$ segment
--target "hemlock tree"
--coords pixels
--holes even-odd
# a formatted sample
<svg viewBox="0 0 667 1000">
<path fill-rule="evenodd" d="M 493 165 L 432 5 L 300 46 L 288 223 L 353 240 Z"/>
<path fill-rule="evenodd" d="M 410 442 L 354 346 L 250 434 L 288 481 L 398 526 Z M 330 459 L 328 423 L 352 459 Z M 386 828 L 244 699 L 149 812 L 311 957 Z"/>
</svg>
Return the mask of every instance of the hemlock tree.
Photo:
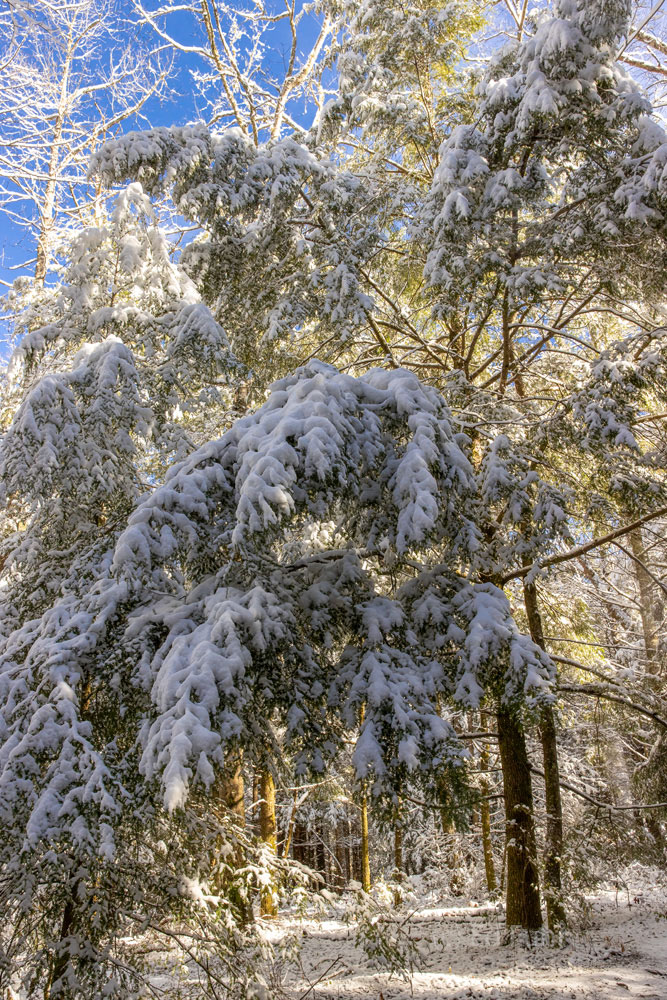
<svg viewBox="0 0 667 1000">
<path fill-rule="evenodd" d="M 431 244 L 424 274 L 438 294 L 440 315 L 469 316 L 459 336 L 465 345 L 463 370 L 504 392 L 509 382 L 517 380 L 545 347 L 556 341 L 577 343 L 577 317 L 614 310 L 632 320 L 626 302 L 656 303 L 662 294 L 661 270 L 654 265 L 664 254 L 666 137 L 662 129 L 650 117 L 650 104 L 614 60 L 615 48 L 627 27 L 626 4 L 563 4 L 558 5 L 555 17 L 543 16 L 533 36 L 501 53 L 478 88 L 476 124 L 460 126 L 445 140 L 423 216 Z M 484 332 L 474 327 L 481 317 L 487 317 Z M 485 339 L 489 334 L 498 339 L 489 351 Z M 487 356 L 474 361 L 480 346 Z"/>
<path fill-rule="evenodd" d="M 301 769 L 320 770 L 363 715 L 353 759 L 358 778 L 378 800 L 398 794 L 408 776 L 433 792 L 443 772 L 454 795 L 462 785 L 466 754 L 437 703 L 451 692 L 458 703 L 472 706 L 492 691 L 506 704 L 551 699 L 551 667 L 543 652 L 515 628 L 505 595 L 491 584 L 473 585 L 464 574 L 479 541 L 474 519 L 476 482 L 443 398 L 409 373 L 377 370 L 358 380 L 316 363 L 274 386 L 266 404 L 176 467 L 161 486 L 139 503 L 122 533 L 81 551 L 49 608 L 20 628 L 20 610 L 10 605 L 2 657 L 7 702 L 1 778 L 6 823 L 14 832 L 12 854 L 38 886 L 50 867 L 71 860 L 60 901 L 60 936 L 51 947 L 52 996 L 107 976 L 118 956 L 95 924 L 98 905 L 117 905 L 116 934 L 137 916 L 119 903 L 108 882 L 121 894 L 132 823 L 192 825 L 191 800 L 210 792 L 225 764 L 240 749 L 265 761 L 271 754 L 271 722 L 279 722 Z M 11 912 L 42 918 L 42 900 L 27 890 L 7 857 L 5 892 Z M 380 589 L 376 577 L 383 568 L 415 578 L 404 589 Z M 102 852 L 104 876 L 93 876 L 90 865 Z M 78 958 L 84 940 L 96 964 Z M 192 851 L 190 868 L 202 864 L 201 852 Z M 47 939 L 37 955 L 44 963 L 50 951 Z"/>
<path fill-rule="evenodd" d="M 85 996 L 104 988 L 108 995 L 130 993 L 142 970 L 129 957 L 119 928 L 158 926 L 167 912 L 206 924 L 209 903 L 187 886 L 203 872 L 225 879 L 228 866 L 218 844 L 239 835 L 213 814 L 205 823 L 197 806 L 167 828 L 136 771 L 139 688 L 123 684 L 123 656 L 106 641 L 90 642 L 104 618 L 106 569 L 115 540 L 140 496 L 173 460 L 193 450 L 192 435 L 213 403 L 223 420 L 239 369 L 225 336 L 182 273 L 171 263 L 168 243 L 156 225 L 147 199 L 136 185 L 120 195 L 108 225 L 83 232 L 72 243 L 68 285 L 49 290 L 51 322 L 41 328 L 27 315 L 27 332 L 16 355 L 9 403 L 14 417 L 2 440 L 0 459 L 3 499 L 3 585 L 0 687 L 5 708 L 0 725 L 0 776 L 3 830 L 0 890 L 3 911 L 1 979 L 4 985 L 22 983 L 28 995 Z M 211 922 L 202 937 L 219 951 L 235 938 L 233 913 L 223 899 L 218 928 Z"/>
<path fill-rule="evenodd" d="M 53 294 L 56 322 L 45 327 L 33 313 L 19 358 L 31 362 L 3 448 L 2 472 L 17 524 L 4 569 L 7 598 L 0 653 L 4 713 L 0 784 L 14 836 L 3 859 L 4 891 L 15 925 L 40 928 L 33 970 L 46 967 L 53 996 L 112 979 L 117 945 L 98 936 L 100 899 L 113 934 L 132 924 L 147 900 L 120 907 L 127 875 L 142 881 L 138 830 L 148 830 L 151 879 L 160 880 L 162 830 L 173 831 L 179 851 L 189 851 L 188 889 L 205 909 L 219 826 L 202 829 L 202 806 L 243 750 L 270 764 L 279 726 L 301 771 L 318 771 L 355 729 L 354 766 L 365 795 L 391 813 L 408 781 L 421 783 L 434 802 L 446 787 L 463 799 L 466 756 L 446 714 L 454 706 L 497 711 L 504 769 L 509 844 L 508 923 L 535 928 L 541 923 L 525 724 L 550 717 L 553 675 L 533 589 L 543 568 L 577 556 L 576 540 L 603 519 L 617 523 L 634 501 L 660 502 L 663 466 L 636 428 L 662 395 L 664 364 L 656 320 L 662 283 L 641 242 L 664 239 L 664 138 L 641 95 L 613 64 L 625 6 L 563 3 L 522 44 L 501 54 L 481 83 L 478 106 L 457 99 L 452 122 L 444 111 L 449 30 L 437 11 L 425 10 L 407 26 L 428 56 L 434 41 L 423 28 L 437 19 L 436 53 L 428 65 L 443 97 L 442 118 L 416 180 L 420 143 L 394 133 L 381 105 L 384 80 L 397 107 L 403 63 L 377 18 L 370 47 L 379 54 L 369 84 L 361 69 L 329 121 L 351 114 L 348 139 L 366 144 L 349 164 L 327 145 L 327 124 L 301 142 L 278 135 L 263 145 L 234 130 L 217 136 L 201 126 L 128 135 L 104 148 L 93 165 L 107 181 L 138 180 L 121 199 L 117 227 L 88 233 L 75 246 L 71 285 Z M 354 378 L 313 362 L 275 385 L 265 405 L 219 437 L 233 400 L 217 382 L 247 380 L 230 351 L 254 368 L 249 394 L 260 401 L 267 382 L 324 345 L 358 372 L 379 359 L 390 368 Z M 175 265 L 150 216 L 150 198 L 167 191 L 179 213 L 203 229 Z M 532 641 L 520 633 L 502 588 L 522 579 Z M 645 322 L 644 330 L 609 349 L 601 315 Z M 42 894 L 54 871 L 66 872 L 50 910 Z M 415 132 L 435 125 L 425 96 Z M 384 141 L 391 142 L 389 176 L 377 173 Z M 9 943 L 11 961 L 28 946 L 20 931 Z M 436 384 L 442 393 L 398 367 L 400 360 Z M 34 873 L 35 893 L 26 895 L 21 871 Z M 405 92 L 420 85 L 420 62 Z M 166 896 L 184 888 L 170 876 Z M 365 51 L 365 35 L 348 50 Z M 553 725 L 543 741 L 555 749 Z"/>
<path fill-rule="evenodd" d="M 207 437 L 206 419 L 212 405 L 218 408 L 218 421 L 231 406 L 231 392 L 243 369 L 232 356 L 226 334 L 215 322 L 187 277 L 171 262 L 169 244 L 156 223 L 152 206 L 137 184 L 119 196 L 108 225 L 84 230 L 72 243 L 67 283 L 48 290 L 48 307 L 27 310 L 20 320 L 25 333 L 11 363 L 8 402 L 16 411 L 2 444 L 3 487 L 9 516 L 26 527 L 7 542 L 12 552 L 4 568 L 22 589 L 22 615 L 42 610 L 82 552 L 117 531 L 147 485 L 195 447 L 198 422 Z M 49 325 L 38 325 L 49 313 Z"/>
<path fill-rule="evenodd" d="M 236 355 L 253 368 L 258 387 L 291 369 L 324 339 L 349 340 L 366 318 L 373 301 L 360 285 L 359 262 L 375 252 L 378 228 L 368 220 L 373 197 L 357 176 L 341 167 L 330 153 L 320 154 L 317 148 L 291 137 L 272 140 L 258 147 L 237 128 L 218 134 L 201 125 L 128 134 L 107 144 L 92 160 L 91 170 L 108 184 L 138 179 L 150 197 L 169 196 L 177 213 L 202 231 L 183 251 L 180 264 L 230 336 Z"/>
</svg>

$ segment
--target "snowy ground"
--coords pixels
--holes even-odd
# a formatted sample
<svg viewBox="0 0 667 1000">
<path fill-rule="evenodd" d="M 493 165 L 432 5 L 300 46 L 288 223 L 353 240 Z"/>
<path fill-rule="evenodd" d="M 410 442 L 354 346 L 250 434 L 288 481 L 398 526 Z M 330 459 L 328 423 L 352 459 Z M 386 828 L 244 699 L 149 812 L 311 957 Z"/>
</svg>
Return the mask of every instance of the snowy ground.
<svg viewBox="0 0 667 1000">
<path fill-rule="evenodd" d="M 590 898 L 589 927 L 571 935 L 571 941 L 560 949 L 501 944 L 502 917 L 489 905 L 466 905 L 418 910 L 409 921 L 409 931 L 419 950 L 418 968 L 410 983 L 373 970 L 365 954 L 354 946 L 354 931 L 338 920 L 307 924 L 302 954 L 303 973 L 288 975 L 281 984 L 287 996 L 312 1000 L 345 1000 L 361 996 L 384 1000 L 535 1000 L 575 998 L 586 1000 L 626 1000 L 631 997 L 667 1000 L 667 892 L 647 885 L 624 892 L 604 891 Z M 289 930 L 289 922 L 284 920 L 270 932 L 278 937 Z"/>
</svg>

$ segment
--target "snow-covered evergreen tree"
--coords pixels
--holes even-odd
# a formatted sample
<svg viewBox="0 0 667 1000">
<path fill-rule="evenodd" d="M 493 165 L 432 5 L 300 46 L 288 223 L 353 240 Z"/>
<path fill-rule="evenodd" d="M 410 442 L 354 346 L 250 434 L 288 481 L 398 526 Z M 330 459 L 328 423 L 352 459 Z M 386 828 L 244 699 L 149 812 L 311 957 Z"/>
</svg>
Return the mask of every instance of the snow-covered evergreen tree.
<svg viewBox="0 0 667 1000">
<path fill-rule="evenodd" d="M 179 894 L 182 874 L 195 877 L 203 856 L 186 845 L 202 840 L 204 855 L 216 856 L 205 831 L 198 831 L 194 813 L 166 835 L 136 775 L 137 692 L 133 685 L 123 685 L 122 657 L 110 644 L 103 622 L 109 608 L 105 586 L 115 541 L 140 497 L 174 460 L 191 452 L 198 434 L 224 422 L 230 410 L 229 396 L 242 369 L 233 357 L 225 334 L 201 302 L 192 284 L 171 261 L 168 245 L 138 184 L 120 194 L 108 224 L 81 232 L 73 242 L 65 284 L 44 291 L 23 316 L 25 333 L 13 359 L 7 406 L 14 416 L 2 440 L 0 466 L 4 501 L 0 689 L 4 707 L 0 729 L 0 782 L 2 786 L 2 904 L 7 917 L 0 946 L 6 949 L 2 975 L 15 975 L 17 955 L 32 955 L 22 974 L 30 996 L 39 988 L 53 996 L 88 995 L 107 984 L 109 996 L 130 986 L 137 970 L 123 970 L 122 950 L 115 937 L 120 927 L 176 907 L 202 909 Z M 167 861 L 157 845 L 165 835 L 174 846 Z"/>
<path fill-rule="evenodd" d="M 506 390 L 554 339 L 580 352 L 577 338 L 590 343 L 589 313 L 614 309 L 627 316 L 627 300 L 653 304 L 662 296 L 661 262 L 664 254 L 667 137 L 650 115 L 650 105 L 614 58 L 630 14 L 626 3 L 578 3 L 563 0 L 553 13 L 541 12 L 534 35 L 508 46 L 494 60 L 478 88 L 474 123 L 457 126 L 443 142 L 430 194 L 422 211 L 428 251 L 425 273 L 438 295 L 436 310 L 442 316 L 466 317 L 460 334 L 467 343 L 473 337 L 464 368 L 472 372 L 479 368 L 480 352 L 494 352 L 495 363 L 481 366 L 487 382 Z M 475 325 L 481 317 L 487 326 L 474 337 Z"/>
<path fill-rule="evenodd" d="M 29 873 L 59 846 L 56 857 L 106 857 L 111 878 L 128 847 L 127 824 L 174 816 L 180 826 L 189 819 L 188 797 L 212 792 L 217 776 L 238 750 L 266 759 L 274 719 L 282 726 L 300 767 L 320 771 L 362 719 L 353 758 L 358 778 L 389 804 L 409 776 L 433 791 L 446 772 L 453 796 L 461 785 L 466 755 L 440 705 L 449 696 L 469 707 L 490 693 L 507 702 L 550 698 L 551 666 L 538 648 L 516 632 L 506 598 L 492 585 L 471 586 L 464 574 L 479 543 L 474 519 L 476 482 L 443 398 L 407 372 L 375 370 L 362 381 L 315 363 L 275 386 L 265 405 L 174 468 L 164 483 L 138 504 L 117 540 L 109 539 L 96 560 L 88 549 L 75 563 L 77 579 L 65 578 L 49 609 L 17 630 L 15 621 L 3 645 L 4 735 L 0 784 L 14 852 Z M 78 939 L 65 918 L 87 921 L 76 901 L 96 896 L 89 867 L 76 861 L 78 877 L 71 875 L 60 949 Z M 408 572 L 416 577 L 413 589 L 396 591 L 392 581 Z M 15 893 L 26 891 L 19 879 L 10 881 Z M 436 557 L 447 569 L 428 572 Z"/>
<path fill-rule="evenodd" d="M 65 283 L 32 300 L 15 357 L 0 462 L 5 514 L 0 634 L 0 819 L 10 832 L 2 846 L 0 896 L 12 918 L 2 944 L 6 968 L 34 945 L 25 988 L 36 992 L 40 976 L 51 996 L 128 995 L 135 972 L 126 963 L 125 932 L 163 916 L 205 926 L 225 958 L 224 934 L 240 937 L 230 891 L 239 829 L 227 828 L 219 787 L 241 757 L 269 769 L 286 750 L 300 780 L 350 749 L 357 787 L 384 817 L 397 813 L 404 790 L 418 786 L 423 802 L 454 811 L 466 804 L 470 762 L 452 713 L 482 709 L 496 714 L 508 825 L 510 923 L 541 924 L 526 726 L 539 721 L 543 745 L 555 754 L 554 675 L 538 601 L 548 568 L 575 560 L 590 534 L 663 509 L 665 445 L 646 420 L 664 409 L 665 357 L 659 321 L 665 232 L 665 137 L 644 99 L 614 61 L 627 21 L 625 3 L 561 1 L 536 19 L 533 33 L 493 58 L 471 103 L 467 75 L 450 94 L 458 26 L 475 23 L 463 5 L 401 7 L 364 4 L 340 45 L 341 93 L 311 135 L 258 142 L 233 129 L 218 135 L 203 126 L 155 129 L 114 139 L 95 158 L 92 170 L 107 183 L 128 182 L 108 222 L 75 238 Z M 154 216 L 153 199 L 165 195 L 200 232 L 175 260 Z M 340 360 L 339 369 L 312 359 L 319 348 Z M 643 628 L 647 657 L 658 656 L 650 626 Z M 408 60 L 399 40 L 408 38 L 417 58 Z M 646 569 L 640 532 L 634 560 Z M 567 571 L 553 587 L 571 593 Z"/>
</svg>

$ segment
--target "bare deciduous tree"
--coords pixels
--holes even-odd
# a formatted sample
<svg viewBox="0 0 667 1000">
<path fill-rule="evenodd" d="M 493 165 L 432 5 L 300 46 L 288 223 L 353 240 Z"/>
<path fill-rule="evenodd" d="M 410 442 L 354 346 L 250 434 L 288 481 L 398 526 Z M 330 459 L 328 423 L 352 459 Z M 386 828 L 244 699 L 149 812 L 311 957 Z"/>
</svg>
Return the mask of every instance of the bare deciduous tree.
<svg viewBox="0 0 667 1000">
<path fill-rule="evenodd" d="M 91 190 L 86 181 L 87 162 L 91 152 L 128 120 L 139 118 L 148 99 L 162 91 L 166 81 L 166 61 L 125 35 L 109 0 L 61 0 L 55 4 L 40 0 L 18 3 L 11 1 L 0 14 L 0 48 L 6 55 L 0 63 L 0 208 L 13 226 L 24 227 L 26 258 L 19 266 L 34 266 L 35 281 L 43 285 L 54 253 L 58 224 L 85 217 L 91 206 Z"/>
<path fill-rule="evenodd" d="M 297 0 L 256 0 L 246 6 L 221 0 L 196 0 L 183 4 L 171 0 L 151 7 L 135 0 L 135 9 L 140 23 L 150 26 L 168 47 L 188 59 L 199 106 L 199 114 L 209 124 L 230 124 L 240 128 L 257 144 L 268 138 L 277 138 L 285 128 L 299 129 L 298 115 L 308 108 L 314 109 L 322 105 L 325 95 L 321 74 L 322 58 L 333 36 L 333 21 L 327 14 L 315 15 L 312 4 Z"/>
</svg>

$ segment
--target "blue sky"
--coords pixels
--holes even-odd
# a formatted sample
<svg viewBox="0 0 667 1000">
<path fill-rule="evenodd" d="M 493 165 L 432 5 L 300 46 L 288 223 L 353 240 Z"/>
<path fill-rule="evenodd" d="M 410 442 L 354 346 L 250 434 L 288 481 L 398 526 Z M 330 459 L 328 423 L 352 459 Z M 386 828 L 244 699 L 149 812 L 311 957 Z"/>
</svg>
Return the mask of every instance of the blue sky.
<svg viewBox="0 0 667 1000">
<path fill-rule="evenodd" d="M 142 118 L 129 118 L 118 127 L 123 131 L 155 125 L 184 124 L 207 116 L 207 108 L 197 92 L 195 75 L 202 67 L 201 59 L 195 54 L 178 51 L 173 54 L 173 63 L 169 75 L 169 92 L 160 99 L 151 97 L 142 110 Z M 35 238 L 4 211 L 0 216 L 0 281 L 10 283 L 21 274 L 32 275 L 34 268 Z M 119 0 L 111 11 L 112 27 L 116 35 L 115 53 L 129 44 L 134 61 L 141 65 L 142 53 L 163 43 L 149 27 L 139 28 L 133 24 L 132 0 Z M 290 36 L 287 24 L 282 22 L 273 27 L 261 60 L 261 70 L 281 76 L 289 48 Z M 172 36 L 182 45 L 191 46 L 203 38 L 203 30 L 190 13 L 181 11 L 170 16 L 169 24 Z M 88 80 L 97 78 L 108 64 L 113 50 L 108 38 L 101 38 L 93 59 L 76 69 Z M 320 24 L 313 16 L 303 18 L 299 34 L 300 49 L 308 48 L 317 36 Z M 309 108 L 302 102 L 290 108 L 295 119 L 306 126 L 312 120 L 313 108 Z M 21 41 L 22 55 L 28 61 L 37 59 L 37 48 L 27 35 Z M 15 204 L 15 210 L 25 218 L 35 217 L 35 208 L 28 200 Z M 109 111 L 109 103 L 103 93 L 95 96 L 103 112 Z M 286 9 L 282 0 L 268 0 L 267 6 L 278 11 Z M 54 110 L 47 106 L 43 112 L 46 125 Z M 6 55 L 10 47 L 6 35 L 4 45 L 0 38 L 0 46 Z M 37 89 L 33 94 L 35 102 L 42 100 L 43 94 Z M 83 0 L 89 2 L 107 6 L 106 0 Z M 12 184 L 11 175 L 6 183 Z M 229 20 L 224 28 L 231 27 Z M 35 80 L 39 74 L 35 68 Z"/>
</svg>

